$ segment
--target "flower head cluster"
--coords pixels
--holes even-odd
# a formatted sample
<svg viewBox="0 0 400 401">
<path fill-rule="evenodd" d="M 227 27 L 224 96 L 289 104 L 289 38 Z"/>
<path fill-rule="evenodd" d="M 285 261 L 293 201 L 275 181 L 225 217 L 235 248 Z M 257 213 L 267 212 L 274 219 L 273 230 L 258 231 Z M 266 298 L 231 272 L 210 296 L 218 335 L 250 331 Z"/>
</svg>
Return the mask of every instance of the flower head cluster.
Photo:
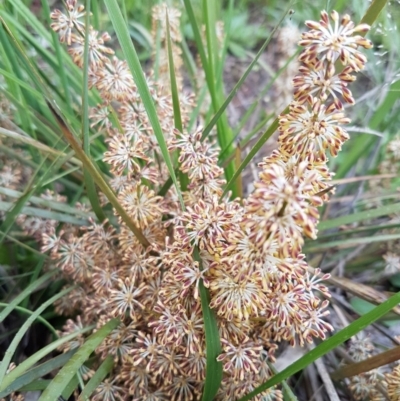
<svg viewBox="0 0 400 401">
<path fill-rule="evenodd" d="M 306 48 L 299 59 L 303 64 L 295 81 L 295 99 L 288 114 L 280 116 L 279 148 L 260 164 L 261 171 L 253 193 L 245 200 L 221 199 L 225 182 L 218 158 L 219 152 L 215 143 L 203 137 L 201 128 L 187 132 L 192 102 L 190 97 L 180 97 L 183 131 L 176 130 L 168 81 L 160 74 L 149 74 L 146 78 L 169 149 L 188 185 L 182 187 L 185 210 L 181 209 L 175 188 L 165 189 L 169 175 L 150 123 L 127 64 L 116 57 L 104 44 L 109 37 L 82 25 L 83 8 L 74 0 L 68 0 L 67 15 L 57 10 L 52 14 L 53 28 L 67 45 L 75 64 L 82 66 L 84 35 L 89 35 L 90 84 L 100 92 L 102 103 L 91 110 L 91 125 L 104 132 L 108 147 L 103 160 L 110 165 L 111 183 L 123 208 L 150 245 L 145 247 L 120 218 L 116 230 L 107 222 L 80 228 L 67 225 L 57 235 L 52 231 L 43 235 L 43 250 L 49 252 L 64 276 L 77 284 L 77 288 L 56 304 L 56 311 L 66 314 L 79 313 L 76 323 L 68 322 L 65 333 L 83 325 L 95 323 L 100 325 L 116 315 L 121 323 L 97 350 L 100 357 L 114 356 L 115 364 L 111 377 L 99 386 L 93 399 L 156 400 L 197 400 L 201 398 L 206 370 L 206 345 L 200 293 L 204 286 L 210 294 L 210 308 L 215 311 L 222 347 L 218 360 L 223 364 L 224 376 L 216 400 L 235 400 L 252 390 L 272 375 L 267 362 L 273 361 L 278 342 L 303 345 L 317 338 L 324 339 L 333 328 L 327 321 L 329 291 L 321 282 L 328 278 L 317 270 L 312 275 L 302 252 L 304 237 L 316 238 L 319 216 L 317 207 L 326 200 L 331 176 L 327 167 L 327 151 L 335 156 L 348 136 L 342 126 L 348 122 L 341 102 L 355 103 L 347 87 L 365 61 L 357 46 L 370 47 L 369 42 L 352 34 L 366 30 L 365 26 L 355 27 L 346 15 L 339 21 L 336 13 L 332 14 L 333 28 L 325 12 L 320 23 L 306 23 L 311 29 L 300 42 Z M 155 8 L 153 35 L 165 43 L 168 24 L 174 46 L 180 43 L 179 12 L 160 4 Z M 257 396 L 258 400 L 282 400 L 281 391 L 273 388 Z M 346 68 L 337 75 L 335 70 L 335 61 L 341 61 Z M 69 343 L 64 350 L 75 347 L 77 343 Z M 119 119 L 116 127 L 111 113 Z"/>
<path fill-rule="evenodd" d="M 279 129 L 280 133 L 279 140 L 283 152 L 291 155 L 299 153 L 301 160 L 309 160 L 323 155 L 328 149 L 332 156 L 336 156 L 340 150 L 343 143 L 348 139 L 348 135 L 342 126 L 351 121 L 344 116 L 342 101 L 354 105 L 354 100 L 347 84 L 353 82 L 355 77 L 352 73 L 363 69 L 367 58 L 360 52 L 359 47 L 372 48 L 372 42 L 354 33 L 366 33 L 370 27 L 365 24 L 355 26 L 347 14 L 340 18 L 337 12 L 333 11 L 330 16 L 323 10 L 320 22 L 308 21 L 306 24 L 311 30 L 303 34 L 299 44 L 305 47 L 299 58 L 302 63 L 298 75 L 294 78 L 295 100 L 290 106 L 289 113 L 281 116 Z M 336 72 L 336 65 L 339 61 L 344 67 L 340 71 Z"/>
</svg>

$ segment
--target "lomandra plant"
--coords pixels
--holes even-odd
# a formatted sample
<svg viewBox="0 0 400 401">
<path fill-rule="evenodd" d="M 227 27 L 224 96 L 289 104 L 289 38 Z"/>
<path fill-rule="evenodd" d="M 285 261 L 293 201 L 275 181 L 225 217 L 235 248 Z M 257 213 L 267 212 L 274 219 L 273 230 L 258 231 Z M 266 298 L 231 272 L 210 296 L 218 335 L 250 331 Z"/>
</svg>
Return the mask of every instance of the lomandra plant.
<svg viewBox="0 0 400 401">
<path fill-rule="evenodd" d="M 213 132 L 204 135 L 203 118 L 199 116 L 196 128 L 191 126 L 191 114 L 199 99 L 184 87 L 181 68 L 179 11 L 163 4 L 154 8 L 154 36 L 159 36 L 166 49 L 164 58 L 156 60 L 154 70 L 143 76 L 132 70 L 132 64 L 118 58 L 108 44 L 110 35 L 98 32 L 91 26 L 83 5 L 74 0 L 67 0 L 65 11 L 52 11 L 52 28 L 67 47 L 74 63 L 85 70 L 89 87 L 100 94 L 101 102 L 89 112 L 90 127 L 103 134 L 108 148 L 103 157 L 111 176 L 108 184 L 97 175 L 96 184 L 108 190 L 98 196 L 92 192 L 91 202 L 98 219 L 83 227 L 67 224 L 57 231 L 52 228 L 42 233 L 42 252 L 48 252 L 65 279 L 77 286 L 55 304 L 58 314 L 75 317 L 66 324 L 61 334 L 66 336 L 92 324 L 94 333 L 108 321 L 117 317 L 119 324 L 96 350 L 95 366 L 112 355 L 113 364 L 106 379 L 96 386 L 92 400 L 237 400 L 252 392 L 257 400 L 283 400 L 282 392 L 279 388 L 256 389 L 274 375 L 270 366 L 280 343 L 304 346 L 325 337 L 335 329 L 328 321 L 329 289 L 322 283 L 330 276 L 310 269 L 302 250 L 305 237 L 316 239 L 319 219 L 318 207 L 328 200 L 331 175 L 327 165 L 328 157 L 337 155 L 348 136 L 344 126 L 351 121 L 346 117 L 343 104 L 355 104 L 349 86 L 367 62 L 360 48 L 369 49 L 373 44 L 363 37 L 370 27 L 366 24 L 355 25 L 348 15 L 322 11 L 320 22 L 309 21 L 299 43 L 304 48 L 299 57 L 301 65 L 294 81 L 294 98 L 287 111 L 279 116 L 278 148 L 259 164 L 260 172 L 253 191 L 247 197 L 235 198 L 226 188 L 227 178 L 219 160 L 220 150 Z M 57 111 L 52 108 L 68 140 L 75 147 L 77 141 Z M 61 349 L 67 353 L 84 343 L 86 334 L 63 344 Z M 88 366 L 81 374 L 84 382 L 94 375 Z M 143 94 L 151 95 L 151 107 L 144 101 Z M 83 146 L 87 154 L 89 149 L 84 133 Z M 88 168 L 88 159 L 82 158 L 84 167 Z M 114 211 L 104 219 L 106 209 Z M 91 185 L 86 171 L 86 185 Z"/>
</svg>

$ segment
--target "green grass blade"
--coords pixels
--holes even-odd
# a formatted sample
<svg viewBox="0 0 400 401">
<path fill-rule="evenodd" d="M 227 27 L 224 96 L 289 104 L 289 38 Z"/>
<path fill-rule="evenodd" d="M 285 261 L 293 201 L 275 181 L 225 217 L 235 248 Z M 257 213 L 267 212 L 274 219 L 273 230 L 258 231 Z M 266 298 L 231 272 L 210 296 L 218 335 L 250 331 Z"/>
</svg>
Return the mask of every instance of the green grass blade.
<svg viewBox="0 0 400 401">
<path fill-rule="evenodd" d="M 89 116 L 89 60 L 89 35 L 88 28 L 90 25 L 90 14 L 88 11 L 85 16 L 85 29 L 84 52 L 83 72 L 82 95 L 82 138 L 83 150 L 90 159 Z M 84 181 L 88 197 L 93 210 L 100 222 L 106 220 L 106 216 L 101 206 L 95 183 L 87 169 L 84 169 Z M 91 10 L 91 0 L 86 0 L 86 10 Z"/>
<path fill-rule="evenodd" d="M 201 279 L 199 286 L 204 324 L 206 343 L 206 374 L 203 393 L 202 397 L 202 401 L 212 401 L 217 393 L 222 380 L 222 363 L 216 360 L 217 356 L 222 352 L 220 339 L 215 314 L 209 307 L 210 299 L 209 291 L 204 285 Z M 202 268 L 201 259 L 197 248 L 195 251 L 195 258 L 200 264 L 200 268 Z"/>
<path fill-rule="evenodd" d="M 75 287 L 71 287 L 66 289 L 55 295 L 42 304 L 26 321 L 21 327 L 17 333 L 14 337 L 5 354 L 3 359 L 0 364 L 0 383 L 3 383 L 3 380 L 9 365 L 19 343 L 29 328 L 40 314 L 48 307 L 54 303 L 58 299 L 68 294 Z"/>
<path fill-rule="evenodd" d="M 79 385 L 80 384 L 79 381 L 78 375 L 74 375 L 70 381 L 68 382 L 59 398 L 55 398 L 58 400 L 68 400 L 72 394 Z M 47 389 L 49 387 L 46 387 L 46 391 Z M 51 384 L 50 382 L 49 386 Z"/>
<path fill-rule="evenodd" d="M 168 14 L 168 10 L 166 10 L 166 26 L 167 30 L 166 34 L 167 40 L 167 49 L 168 57 L 171 88 L 171 92 L 173 104 L 174 118 L 174 122 L 176 130 L 177 128 L 182 134 L 183 130 L 181 112 L 180 108 L 179 93 L 177 83 L 174 63 L 172 45 L 170 33 L 170 26 Z"/>
<path fill-rule="evenodd" d="M 31 185 L 29 185 L 26 191 L 18 200 L 14 205 L 6 202 L 0 202 L 0 203 L 6 204 L 6 209 L 7 213 L 5 218 L 0 227 L 1 234 L 0 235 L 0 245 L 5 238 L 5 234 L 7 234 L 13 225 L 17 217 L 22 211 L 25 205 L 29 200 L 29 198 L 33 195 L 34 191 L 31 187 Z"/>
<path fill-rule="evenodd" d="M 41 273 L 45 263 L 46 259 L 45 255 L 42 255 L 44 256 L 38 258 L 37 264 L 33 270 L 29 272 L 30 276 L 29 283 L 28 285 L 34 283 L 39 277 L 40 273 Z M 22 307 L 26 309 L 28 308 L 30 300 L 30 296 L 24 298 L 20 305 Z"/>
<path fill-rule="evenodd" d="M 93 334 L 92 334 L 78 350 L 75 354 L 58 373 L 49 385 L 44 391 L 38 401 L 54 401 L 60 396 L 68 384 L 75 376 L 83 364 L 89 357 L 92 353 L 119 323 L 119 319 L 112 319 Z"/>
<path fill-rule="evenodd" d="M 0 385 L 0 391 L 2 391 L 8 387 L 12 383 L 25 373 L 40 360 L 52 352 L 63 344 L 70 341 L 80 335 L 90 331 L 94 329 L 94 325 L 90 325 L 92 326 L 85 327 L 72 333 L 62 337 L 44 347 L 18 365 L 16 368 L 6 375 L 3 381 Z"/>
<path fill-rule="evenodd" d="M 0 392 L 0 397 L 5 397 L 12 392 L 17 391 L 23 387 L 40 378 L 46 375 L 64 365 L 72 356 L 78 349 L 72 349 L 72 350 L 57 356 L 48 361 L 47 361 L 28 371 L 19 377 L 7 386 L 6 390 Z"/>
<path fill-rule="evenodd" d="M 232 90 L 222 105 L 205 128 L 202 134 L 202 139 L 206 138 L 209 134 L 222 114 L 226 109 L 233 99 L 237 92 L 253 69 L 262 54 L 270 42 L 276 31 L 282 23 L 292 6 L 293 0 L 290 2 L 282 16 L 268 37 L 264 42 L 260 49 L 254 58 Z M 231 142 L 224 149 L 225 153 L 227 148 L 232 147 Z"/>
<path fill-rule="evenodd" d="M 170 157 L 154 103 L 148 88 L 146 81 L 137 53 L 131 40 L 127 26 L 120 9 L 116 0 L 104 0 L 111 20 L 125 57 L 137 87 L 139 93 L 160 148 L 162 154 L 170 175 L 176 187 L 178 195 L 182 208 L 184 208 L 184 203 L 176 176 L 174 170 L 172 162 Z"/>
<path fill-rule="evenodd" d="M 0 235 L 4 235 L 4 236 L 7 240 L 16 244 L 23 249 L 25 249 L 27 250 L 33 254 L 35 254 L 39 256 L 43 256 L 43 254 L 39 251 L 27 245 L 26 243 L 19 241 L 15 238 L 10 235 L 7 234 L 0 231 Z M 46 258 L 50 258 L 46 255 L 45 256 Z"/>
<path fill-rule="evenodd" d="M 14 298 L 0 313 L 0 323 L 4 321 L 4 320 L 13 310 L 13 309 L 27 297 L 29 296 L 36 290 L 40 287 L 48 280 L 58 272 L 55 270 L 49 272 L 45 274 L 29 285 Z"/>
<path fill-rule="evenodd" d="M 32 382 L 27 385 L 22 387 L 20 390 L 20 392 L 36 391 L 42 391 L 47 387 L 51 380 L 47 380 L 39 379 Z"/>
<path fill-rule="evenodd" d="M 370 25 L 372 25 L 376 20 L 378 16 L 386 4 L 388 0 L 374 0 L 371 4 L 363 17 L 361 21 L 361 23 L 366 23 Z"/>
<path fill-rule="evenodd" d="M 110 354 L 102 363 L 95 373 L 89 381 L 85 386 L 82 392 L 79 396 L 78 401 L 87 401 L 91 395 L 106 376 L 110 373 L 113 368 L 114 364 L 113 358 Z"/>
<path fill-rule="evenodd" d="M 400 203 L 395 204 L 382 206 L 377 209 L 368 210 L 343 216 L 333 219 L 328 220 L 321 222 L 318 226 L 318 230 L 321 231 L 345 225 L 372 219 L 378 217 L 400 212 Z"/>
<path fill-rule="evenodd" d="M 168 11 L 166 11 L 166 26 L 167 30 L 166 34 L 168 59 L 171 87 L 171 91 L 173 104 L 174 120 L 174 124 L 176 129 L 183 133 L 183 127 L 180 106 L 178 85 L 177 84 L 175 69 L 173 56 L 172 43 L 170 33 L 170 26 L 168 14 Z M 188 182 L 189 182 L 187 174 L 182 173 L 184 172 L 179 171 L 179 179 L 183 192 L 187 189 Z"/>
<path fill-rule="evenodd" d="M 81 225 L 85 226 L 89 225 L 89 221 L 86 219 L 80 219 L 65 213 L 61 213 L 23 205 L 21 199 L 14 205 L 13 203 L 9 202 L 0 201 L 0 211 L 6 211 L 10 210 L 10 207 L 14 206 L 13 208 L 7 216 L 10 219 L 4 221 L 6 229 L 2 226 L 0 229 L 3 233 L 7 233 L 9 229 L 14 222 L 16 216 L 20 214 L 26 214 L 24 215 L 39 217 L 51 220 L 55 220 L 61 222 L 77 225 Z"/>
<path fill-rule="evenodd" d="M 69 78 L 66 72 L 62 52 L 62 48 L 60 42 L 59 42 L 57 33 L 51 30 L 52 41 L 55 51 L 58 64 L 58 68 L 57 71 L 59 74 L 64 93 L 65 103 L 68 108 L 68 112 L 72 115 L 73 113 L 71 97 L 69 85 Z M 43 9 L 47 24 L 50 26 L 51 22 L 51 18 L 50 16 L 51 12 L 48 0 L 42 0 L 41 4 L 42 4 Z"/>
<path fill-rule="evenodd" d="M 282 392 L 284 397 L 284 401 L 298 401 L 298 399 L 295 395 L 290 387 L 287 383 L 286 380 L 283 380 L 282 383 Z M 267 363 L 273 374 L 276 375 L 278 372 L 273 365 L 273 364 L 267 361 Z"/>
<path fill-rule="evenodd" d="M 217 113 L 225 97 L 223 84 L 222 67 L 220 68 L 224 61 L 219 56 L 219 47 L 216 32 L 217 8 L 220 7 L 220 3 L 213 0 L 203 0 L 203 14 L 205 25 L 208 56 L 208 64 L 205 73 L 212 104 L 213 112 Z M 217 137 L 220 148 L 225 149 L 232 142 L 233 134 L 228 122 L 227 114 L 223 112 L 217 121 Z M 232 162 L 225 167 L 225 175 L 228 181 L 231 179 L 235 171 L 235 164 Z M 234 181 L 232 188 L 232 195 L 234 199 L 241 194 Z"/>
<path fill-rule="evenodd" d="M 250 400 L 255 396 L 272 387 L 280 383 L 306 367 L 316 360 L 320 358 L 364 329 L 371 324 L 385 315 L 400 302 L 400 291 L 384 302 L 337 333 L 330 338 L 324 341 L 304 356 L 276 375 L 239 400 L 240 401 L 246 401 Z"/>
<path fill-rule="evenodd" d="M 57 335 L 55 328 L 46 320 L 40 316 L 37 316 L 36 318 L 38 322 L 42 323 L 45 327 L 46 327 L 52 332 L 54 336 L 58 336 Z M 23 314 L 32 315 L 34 312 L 31 311 L 26 308 L 18 306 L 14 306 L 13 310 L 23 313 Z M 0 307 L 6 307 L 10 305 L 7 303 L 0 302 Z"/>
<path fill-rule="evenodd" d="M 232 187 L 242 172 L 251 161 L 256 153 L 257 153 L 265 143 L 273 134 L 277 130 L 279 123 L 279 118 L 276 118 L 270 126 L 259 139 L 254 146 L 246 156 L 243 161 L 235 172 L 231 180 L 227 184 L 221 197 L 221 200 Z"/>
<path fill-rule="evenodd" d="M 199 28 L 197 24 L 195 14 L 190 0 L 183 0 L 187 14 L 191 27 L 193 31 L 194 37 L 199 54 L 202 66 L 205 72 L 207 81 L 207 73 L 209 70 L 208 61 L 207 56 L 205 51 L 205 47 L 202 41 L 202 36 Z"/>
<path fill-rule="evenodd" d="M 63 212 L 75 216 L 86 217 L 94 217 L 94 214 L 83 211 L 64 203 L 45 199 L 44 198 L 32 196 L 29 200 L 30 203 L 43 208 L 49 208 L 53 210 Z M 14 190 L 8 188 L 0 187 L 0 195 L 5 195 L 12 198 L 17 198 L 17 199 L 23 195 L 21 192 Z"/>
</svg>

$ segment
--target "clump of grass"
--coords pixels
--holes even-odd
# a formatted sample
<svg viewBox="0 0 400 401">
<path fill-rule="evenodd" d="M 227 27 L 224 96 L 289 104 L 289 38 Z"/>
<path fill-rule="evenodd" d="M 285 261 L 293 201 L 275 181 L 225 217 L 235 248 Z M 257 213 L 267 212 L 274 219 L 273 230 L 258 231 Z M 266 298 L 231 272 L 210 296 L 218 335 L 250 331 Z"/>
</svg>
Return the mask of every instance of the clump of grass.
<svg viewBox="0 0 400 401">
<path fill-rule="evenodd" d="M 224 112 L 234 92 L 223 102 L 221 47 L 215 28 L 216 16 L 214 2 L 204 1 L 205 45 L 190 2 L 184 2 L 197 44 L 208 92 L 185 87 L 183 69 L 184 46 L 180 28 L 180 10 L 164 5 L 154 7 L 153 40 L 158 46 L 151 69 L 143 71 L 116 0 L 105 1 L 125 59 L 116 56 L 107 33 L 100 33 L 91 25 L 89 12 L 75 0 L 67 0 L 65 11 L 56 10 L 51 13 L 52 26 L 76 66 L 69 65 L 82 82 L 64 73 L 63 94 L 29 60 L 16 36 L 4 20 L 5 36 L 42 93 L 35 110 L 21 125 L 32 132 L 32 117 L 38 125 L 40 112 L 46 116 L 45 133 L 68 143 L 77 157 L 75 164 L 84 171 L 73 183 L 87 192 L 86 207 L 71 199 L 71 219 L 58 226 L 60 219 L 38 220 L 44 224 L 28 224 L 26 203 L 34 202 L 33 187 L 22 196 L 4 222 L 7 231 L 17 217 L 26 234 L 41 240 L 41 251 L 50 255 L 49 267 L 66 283 L 66 288 L 52 298 L 57 314 L 71 317 L 47 352 L 57 348 L 72 357 L 51 383 L 45 383 L 41 401 L 75 393 L 78 399 L 108 400 L 117 399 L 225 400 L 270 399 L 281 400 L 290 389 L 273 387 L 389 311 L 399 301 L 396 296 L 327 340 L 334 327 L 328 320 L 330 291 L 322 282 L 331 278 L 308 265 L 303 250 L 306 237 L 315 240 L 320 217 L 318 208 L 326 202 L 332 189 L 328 157 L 336 157 L 349 136 L 344 126 L 350 122 L 344 106 L 356 104 L 349 87 L 367 62 L 361 48 L 370 49 L 373 43 L 363 37 L 370 27 L 365 22 L 355 26 L 348 15 L 322 11 L 320 22 L 309 21 L 299 43 L 304 48 L 299 57 L 300 66 L 294 81 L 294 99 L 265 132 L 243 163 L 239 151 L 234 149 L 232 133 Z M 9 352 L 0 369 L 6 385 L 0 387 L 0 394 L 7 395 L 40 378 L 40 370 L 48 372 L 58 368 L 61 360 L 54 357 L 45 369 L 40 365 L 30 370 L 39 359 L 35 353 L 29 364 L 8 367 L 11 357 Z M 239 174 L 275 129 L 279 131 L 278 148 L 262 161 L 253 192 L 244 198 Z M 279 343 L 303 347 L 317 340 L 324 340 L 320 346 L 276 376 L 272 366 Z M 37 175 L 47 166 L 46 174 L 37 181 L 44 187 L 52 182 L 48 173 L 54 167 L 66 166 L 71 157 L 60 149 L 49 166 L 47 156 L 37 164 Z M 49 217 L 56 206 L 62 208 L 69 199 L 51 194 L 36 202 L 47 202 Z M 67 59 L 66 50 L 54 42 L 59 62 Z M 202 114 L 201 101 L 209 95 L 210 112 Z M 377 14 L 380 2 L 374 2 L 365 19 Z M 72 220 L 89 211 L 93 214 L 82 224 Z M 81 109 L 78 114 L 71 99 L 79 96 Z M 68 79 L 83 93 L 70 91 Z M 50 304 L 48 299 L 35 313 L 34 317 Z M 224 153 L 233 154 L 236 160 L 220 158 Z M 60 105 L 49 93 L 56 91 Z M 234 90 L 238 89 L 255 61 Z M 87 361 L 93 350 L 96 356 Z"/>
</svg>

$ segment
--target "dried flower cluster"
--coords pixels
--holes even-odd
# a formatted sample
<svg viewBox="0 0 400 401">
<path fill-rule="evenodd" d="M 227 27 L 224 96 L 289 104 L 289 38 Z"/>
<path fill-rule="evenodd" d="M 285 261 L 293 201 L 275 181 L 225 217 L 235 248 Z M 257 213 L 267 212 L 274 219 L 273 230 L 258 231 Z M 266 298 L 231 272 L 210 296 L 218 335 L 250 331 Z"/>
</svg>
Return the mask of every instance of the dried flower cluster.
<svg viewBox="0 0 400 401">
<path fill-rule="evenodd" d="M 205 335 L 199 291 L 203 284 L 210 293 L 210 307 L 216 315 L 223 350 L 217 359 L 223 363 L 224 376 L 216 400 L 235 400 L 248 393 L 272 375 L 267 362 L 272 361 L 279 341 L 302 345 L 316 338 L 323 339 L 333 328 L 326 320 L 329 292 L 321 282 L 327 276 L 310 275 L 302 250 L 305 236 L 316 239 L 319 207 L 326 199 L 331 175 L 327 166 L 327 151 L 335 157 L 348 136 L 343 126 L 350 121 L 344 114 L 342 102 L 355 103 L 347 85 L 355 79 L 353 73 L 362 70 L 366 59 L 357 48 L 370 48 L 372 44 L 356 33 L 368 31 L 368 25 L 354 26 L 347 14 L 340 19 L 337 13 L 322 12 L 320 22 L 306 22 L 311 31 L 304 33 L 300 44 L 305 48 L 300 57 L 301 66 L 294 82 L 295 92 L 289 113 L 279 117 L 279 148 L 263 160 L 254 192 L 242 202 L 221 197 L 225 183 L 223 170 L 218 164 L 219 151 L 212 141 L 202 138 L 201 127 L 189 133 L 176 131 L 167 77 L 162 73 L 156 82 L 150 73 L 147 80 L 169 149 L 190 182 L 183 193 L 185 210 L 181 209 L 175 188 L 171 188 L 164 196 L 158 195 L 169 175 L 127 63 L 117 58 L 106 44 L 109 36 L 84 25 L 85 9 L 74 0 L 68 0 L 66 13 L 57 10 L 52 13 L 52 27 L 66 44 L 75 64 L 83 66 L 84 35 L 89 35 L 89 70 L 91 87 L 97 89 L 104 101 L 91 111 L 92 127 L 105 132 L 108 149 L 103 158 L 110 165 L 111 183 L 121 204 L 151 245 L 145 248 L 121 219 L 117 228 L 93 221 L 91 226 L 79 228 L 67 224 L 60 233 L 48 232 L 43 234 L 43 251 L 48 251 L 63 274 L 79 286 L 56 306 L 58 312 L 67 315 L 78 313 L 79 317 L 65 326 L 65 335 L 78 327 L 96 322 L 99 326 L 114 316 L 122 322 L 97 350 L 101 357 L 113 355 L 116 363 L 110 379 L 99 386 L 93 400 L 166 400 L 179 401 L 200 399 L 205 375 Z M 155 20 L 165 29 L 165 13 L 168 12 L 175 52 L 179 59 L 179 12 L 161 5 L 154 10 Z M 182 124 L 187 128 L 193 103 L 190 97 L 181 97 Z M 281 390 L 271 389 L 254 398 L 260 400 L 282 400 Z M 118 116 L 119 126 L 115 126 L 110 117 L 111 112 Z M 63 349 L 77 347 L 82 339 L 78 339 Z M 340 62 L 345 68 L 335 71 Z M 164 44 L 165 32 L 160 35 Z"/>
<path fill-rule="evenodd" d="M 354 376 L 345 379 L 352 396 L 356 400 L 385 401 L 385 400 L 396 401 L 400 400 L 400 366 L 398 362 L 391 368 L 388 366 L 382 366 Z M 351 340 L 347 355 L 356 363 L 363 361 L 379 353 L 379 351 L 371 341 L 371 339 L 367 337 L 362 332 Z M 400 338 L 398 335 L 395 340 L 398 342 Z"/>
<path fill-rule="evenodd" d="M 383 368 L 381 367 L 346 379 L 347 384 L 352 395 L 355 400 L 361 400 L 382 401 L 386 400 L 387 384 L 385 374 Z M 374 345 L 368 337 L 364 337 L 360 332 L 359 338 L 353 338 L 350 343 L 348 356 L 353 359 L 354 362 L 359 362 L 367 359 L 374 355 L 377 351 Z"/>
</svg>

